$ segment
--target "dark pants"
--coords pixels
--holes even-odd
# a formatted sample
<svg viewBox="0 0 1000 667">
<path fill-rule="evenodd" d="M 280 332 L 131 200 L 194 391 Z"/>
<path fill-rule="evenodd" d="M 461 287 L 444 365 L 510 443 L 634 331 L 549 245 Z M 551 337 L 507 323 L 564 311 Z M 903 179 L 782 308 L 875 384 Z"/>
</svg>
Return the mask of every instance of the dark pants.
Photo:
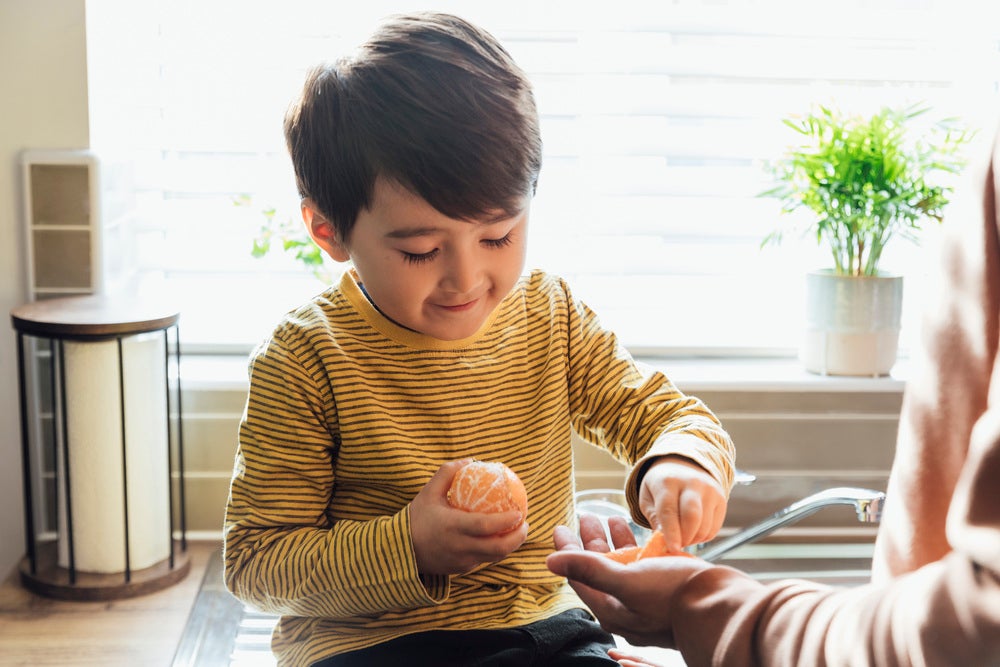
<svg viewBox="0 0 1000 667">
<path fill-rule="evenodd" d="M 614 639 L 595 622 L 587 611 L 571 610 L 553 617 L 524 626 L 502 629 L 447 631 L 429 631 L 405 636 L 371 647 L 327 658 L 315 663 L 312 667 L 423 667 L 448 667 L 605 666 L 617 665 L 606 653 L 614 644 Z"/>
</svg>

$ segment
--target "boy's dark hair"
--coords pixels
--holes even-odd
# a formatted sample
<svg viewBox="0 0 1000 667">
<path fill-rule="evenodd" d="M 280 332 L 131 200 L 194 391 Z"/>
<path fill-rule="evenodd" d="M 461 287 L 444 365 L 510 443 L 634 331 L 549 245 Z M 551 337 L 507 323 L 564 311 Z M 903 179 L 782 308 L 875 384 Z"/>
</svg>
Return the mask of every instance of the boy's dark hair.
<svg viewBox="0 0 1000 667">
<path fill-rule="evenodd" d="M 419 13 L 392 17 L 351 57 L 312 70 L 299 97 L 286 114 L 284 129 L 301 197 L 312 199 L 321 213 L 335 225 L 341 241 L 347 241 L 359 211 L 371 204 L 376 177 L 387 178 L 414 192 L 443 214 L 456 219 L 494 218 L 499 211 L 510 217 L 523 208 L 523 197 L 533 195 L 541 165 L 541 144 L 536 106 L 529 81 L 504 48 L 488 33 L 455 16 L 438 13 Z"/>
</svg>

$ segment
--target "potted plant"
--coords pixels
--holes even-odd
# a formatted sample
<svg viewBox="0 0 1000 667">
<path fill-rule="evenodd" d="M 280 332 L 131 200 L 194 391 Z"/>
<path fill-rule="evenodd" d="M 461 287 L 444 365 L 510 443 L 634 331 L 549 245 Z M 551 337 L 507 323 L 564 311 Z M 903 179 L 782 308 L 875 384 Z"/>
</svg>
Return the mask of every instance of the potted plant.
<svg viewBox="0 0 1000 667">
<path fill-rule="evenodd" d="M 902 277 L 882 271 L 879 264 L 885 247 L 896 237 L 917 241 L 923 222 L 940 222 L 952 188 L 943 177 L 958 173 L 965 164 L 960 151 L 974 134 L 951 119 L 936 122 L 918 137 L 911 136 L 911 121 L 929 111 L 925 106 L 912 106 L 896 109 L 885 107 L 870 116 L 853 115 L 822 106 L 801 117 L 789 117 L 782 122 L 799 136 L 801 142 L 768 167 L 778 185 L 761 195 L 780 199 L 784 214 L 806 208 L 805 232 L 814 234 L 818 243 L 829 248 L 834 267 L 807 276 L 806 333 L 801 356 L 807 370 L 821 374 L 878 376 L 888 374 L 896 360 L 902 301 Z M 764 244 L 781 241 L 783 230 L 778 230 L 766 237 Z"/>
<path fill-rule="evenodd" d="M 265 207 L 260 212 L 264 219 L 257 236 L 253 240 L 251 255 L 256 258 L 263 258 L 278 247 L 311 272 L 313 276 L 326 285 L 334 283 L 334 274 L 319 247 L 312 241 L 301 220 L 296 220 L 289 216 L 281 217 L 275 207 Z M 253 205 L 252 197 L 243 193 L 233 199 L 234 206 L 249 207 Z"/>
</svg>

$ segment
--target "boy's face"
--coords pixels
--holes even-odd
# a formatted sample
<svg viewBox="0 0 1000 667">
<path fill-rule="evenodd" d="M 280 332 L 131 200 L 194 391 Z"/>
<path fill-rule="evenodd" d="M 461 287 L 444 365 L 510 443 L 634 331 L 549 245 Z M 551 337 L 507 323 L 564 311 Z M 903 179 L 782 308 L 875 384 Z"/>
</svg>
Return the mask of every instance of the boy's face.
<svg viewBox="0 0 1000 667">
<path fill-rule="evenodd" d="M 401 326 L 441 340 L 457 340 L 473 335 L 513 287 L 524 269 L 529 202 L 527 195 L 520 213 L 513 217 L 481 222 L 470 222 L 448 218 L 415 194 L 392 182 L 379 178 L 375 184 L 371 208 L 361 210 L 346 244 L 335 238 L 332 225 L 305 205 L 303 211 L 313 239 L 336 261 L 351 260 L 369 296 L 383 314 Z"/>
</svg>

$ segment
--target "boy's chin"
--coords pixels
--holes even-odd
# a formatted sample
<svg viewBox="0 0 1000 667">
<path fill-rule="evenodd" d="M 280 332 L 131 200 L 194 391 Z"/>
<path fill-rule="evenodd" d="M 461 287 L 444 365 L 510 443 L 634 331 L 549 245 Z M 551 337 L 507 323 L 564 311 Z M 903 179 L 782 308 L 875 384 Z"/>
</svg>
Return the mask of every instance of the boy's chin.
<svg viewBox="0 0 1000 667">
<path fill-rule="evenodd" d="M 487 318 L 478 318 L 473 322 L 451 323 L 445 322 L 430 324 L 422 331 L 418 329 L 422 334 L 444 341 L 455 341 L 468 338 L 476 334 L 482 327 Z"/>
</svg>

